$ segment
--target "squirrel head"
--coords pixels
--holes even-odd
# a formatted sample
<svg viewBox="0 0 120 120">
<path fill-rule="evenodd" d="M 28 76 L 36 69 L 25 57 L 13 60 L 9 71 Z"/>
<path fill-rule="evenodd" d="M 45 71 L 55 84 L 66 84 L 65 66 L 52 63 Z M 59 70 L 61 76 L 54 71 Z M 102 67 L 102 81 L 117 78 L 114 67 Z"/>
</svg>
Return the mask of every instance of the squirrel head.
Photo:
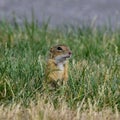
<svg viewBox="0 0 120 120">
<path fill-rule="evenodd" d="M 67 60 L 66 59 L 70 58 L 72 54 L 72 53 L 68 46 L 64 45 L 57 45 L 52 47 L 51 46 L 50 53 L 50 59 L 54 59 L 56 62 L 57 63 L 63 62 Z"/>
</svg>

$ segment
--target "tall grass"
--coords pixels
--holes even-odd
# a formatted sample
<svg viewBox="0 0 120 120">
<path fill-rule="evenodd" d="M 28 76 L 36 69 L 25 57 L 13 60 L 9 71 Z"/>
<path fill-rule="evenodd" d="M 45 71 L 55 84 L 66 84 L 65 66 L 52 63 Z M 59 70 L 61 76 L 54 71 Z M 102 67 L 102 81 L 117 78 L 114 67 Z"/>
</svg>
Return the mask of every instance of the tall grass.
<svg viewBox="0 0 120 120">
<path fill-rule="evenodd" d="M 0 99 L 1 111 L 3 112 L 2 106 L 16 105 L 19 104 L 24 107 L 30 107 L 31 100 L 35 104 L 37 104 L 38 98 L 42 99 L 44 104 L 51 103 L 54 107 L 54 109 L 61 109 L 63 101 L 70 111 L 85 111 L 90 110 L 97 111 L 101 111 L 107 108 L 114 112 L 116 111 L 120 111 L 120 33 L 119 29 L 112 31 L 104 26 L 100 28 L 86 27 L 81 27 L 75 28 L 71 26 L 67 27 L 63 29 L 49 29 L 48 24 L 44 23 L 40 28 L 37 22 L 33 21 L 29 24 L 26 19 L 22 26 L 21 26 L 15 22 L 11 24 L 5 21 L 0 22 Z M 69 78 L 68 82 L 66 86 L 61 86 L 52 92 L 48 87 L 43 87 L 44 77 L 44 70 L 46 62 L 45 61 L 50 47 L 53 45 L 59 43 L 63 43 L 69 46 L 72 50 L 73 55 L 70 60 L 69 73 Z M 39 95 L 39 97 L 35 96 Z"/>
</svg>

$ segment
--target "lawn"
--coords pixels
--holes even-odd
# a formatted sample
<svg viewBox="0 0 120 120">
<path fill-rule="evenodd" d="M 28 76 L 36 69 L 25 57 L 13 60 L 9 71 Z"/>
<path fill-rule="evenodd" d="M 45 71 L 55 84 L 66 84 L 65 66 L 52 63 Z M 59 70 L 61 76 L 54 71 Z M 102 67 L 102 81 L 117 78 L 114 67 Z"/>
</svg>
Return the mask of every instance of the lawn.
<svg viewBox="0 0 120 120">
<path fill-rule="evenodd" d="M 109 27 L 105 26 L 97 27 L 90 25 L 88 26 L 74 27 L 71 25 L 64 25 L 60 28 L 49 28 L 49 24 L 44 22 L 40 27 L 34 19 L 30 24 L 25 18 L 23 25 L 19 25 L 15 20 L 12 24 L 7 21 L 1 21 L 0 24 L 0 120 L 43 120 L 91 120 L 95 119 L 102 120 L 120 120 L 120 54 L 120 28 L 115 29 L 113 30 Z M 65 44 L 71 48 L 73 54 L 70 59 L 69 66 L 69 79 L 67 85 L 60 87 L 54 90 L 49 89 L 49 87 L 43 85 L 44 81 L 45 69 L 46 61 L 47 57 L 50 47 L 54 45 L 60 43 Z"/>
</svg>

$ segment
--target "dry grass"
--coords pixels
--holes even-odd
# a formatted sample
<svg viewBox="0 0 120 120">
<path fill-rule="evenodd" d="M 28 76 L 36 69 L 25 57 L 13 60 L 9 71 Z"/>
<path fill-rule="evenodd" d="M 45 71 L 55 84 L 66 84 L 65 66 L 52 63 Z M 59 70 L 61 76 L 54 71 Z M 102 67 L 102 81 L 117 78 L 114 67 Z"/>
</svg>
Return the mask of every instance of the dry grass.
<svg viewBox="0 0 120 120">
<path fill-rule="evenodd" d="M 74 110 L 70 109 L 67 105 L 66 103 L 61 101 L 61 106 L 59 108 L 55 109 L 53 104 L 48 102 L 49 103 L 45 103 L 43 99 L 39 98 L 38 97 L 38 101 L 36 103 L 32 101 L 29 106 L 30 107 L 26 107 L 26 108 L 20 104 L 15 104 L 8 106 L 0 106 L 0 120 L 120 120 L 120 116 L 118 111 L 116 108 L 114 112 L 112 112 L 112 109 L 102 109 L 102 111 L 95 111 L 92 105 L 90 105 L 90 108 L 86 110 L 82 111 L 84 110 L 81 111 L 81 106 L 78 106 L 78 108 Z"/>
</svg>

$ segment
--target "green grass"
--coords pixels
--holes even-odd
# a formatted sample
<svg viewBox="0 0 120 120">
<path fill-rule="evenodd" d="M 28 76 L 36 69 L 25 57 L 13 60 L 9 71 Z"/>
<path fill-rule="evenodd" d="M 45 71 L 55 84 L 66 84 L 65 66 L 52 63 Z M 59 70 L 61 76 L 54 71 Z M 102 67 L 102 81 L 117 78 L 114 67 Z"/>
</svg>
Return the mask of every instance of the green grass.
<svg viewBox="0 0 120 120">
<path fill-rule="evenodd" d="M 91 104 L 95 110 L 101 110 L 105 108 L 111 108 L 113 111 L 116 107 L 120 112 L 120 30 L 118 29 L 113 31 L 104 26 L 100 28 L 93 28 L 89 26 L 75 28 L 71 26 L 65 27 L 61 29 L 52 29 L 48 28 L 48 24 L 44 23 L 41 27 L 35 22 L 28 23 L 26 19 L 24 23 L 21 27 L 18 23 L 11 24 L 8 22 L 0 22 L 0 105 L 7 105 L 20 103 L 24 106 L 29 106 L 30 101 L 37 101 L 38 97 L 35 96 L 39 95 L 42 99 L 43 98 L 45 103 L 50 102 L 54 105 L 55 108 L 59 108 L 61 104 L 60 100 L 65 102 L 69 108 L 74 110 L 80 106 L 82 110 L 86 110 L 90 108 Z M 44 74 L 45 62 L 48 52 L 51 46 L 59 43 L 63 43 L 67 45 L 71 48 L 73 54 L 71 60 L 70 58 L 69 77 L 68 83 L 66 86 L 62 86 L 54 91 L 50 91 L 47 87 L 43 89 Z"/>
</svg>

